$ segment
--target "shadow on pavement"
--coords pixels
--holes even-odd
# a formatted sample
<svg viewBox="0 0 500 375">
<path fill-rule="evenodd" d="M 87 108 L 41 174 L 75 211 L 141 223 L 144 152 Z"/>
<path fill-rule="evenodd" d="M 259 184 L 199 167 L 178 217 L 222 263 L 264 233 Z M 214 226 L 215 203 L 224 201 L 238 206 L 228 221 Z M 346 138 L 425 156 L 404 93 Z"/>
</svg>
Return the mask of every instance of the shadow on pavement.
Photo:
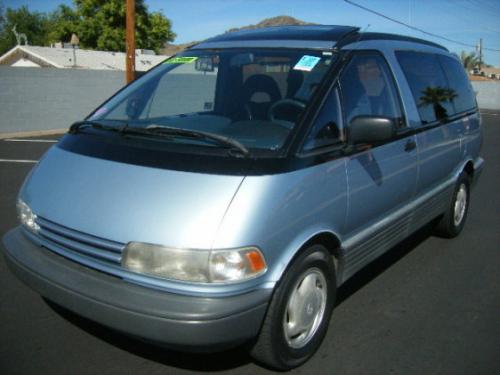
<svg viewBox="0 0 500 375">
<path fill-rule="evenodd" d="M 217 353 L 187 353 L 175 351 L 164 347 L 149 343 L 106 327 L 76 314 L 50 301 L 45 299 L 45 302 L 57 313 L 62 317 L 71 323 L 77 326 L 86 332 L 110 344 L 137 356 L 168 366 L 197 371 L 220 371 L 237 368 L 252 361 L 244 347 L 240 347 Z"/>
<path fill-rule="evenodd" d="M 110 344 L 140 357 L 165 365 L 189 370 L 206 372 L 230 370 L 253 362 L 247 352 L 247 345 L 217 353 L 188 353 L 180 352 L 154 345 L 126 335 L 89 320 L 47 300 L 45 300 L 54 311 L 68 321 L 94 336 Z M 429 237 L 432 233 L 432 225 L 427 225 L 361 270 L 339 288 L 337 296 L 337 306 L 343 302 L 410 252 Z"/>
<path fill-rule="evenodd" d="M 339 305 L 367 284 L 380 275 L 386 270 L 396 263 L 427 239 L 432 235 L 436 221 L 433 221 L 410 236 L 381 256 L 366 266 L 347 281 L 339 288 L 337 295 L 337 300 L 336 304 Z"/>
</svg>

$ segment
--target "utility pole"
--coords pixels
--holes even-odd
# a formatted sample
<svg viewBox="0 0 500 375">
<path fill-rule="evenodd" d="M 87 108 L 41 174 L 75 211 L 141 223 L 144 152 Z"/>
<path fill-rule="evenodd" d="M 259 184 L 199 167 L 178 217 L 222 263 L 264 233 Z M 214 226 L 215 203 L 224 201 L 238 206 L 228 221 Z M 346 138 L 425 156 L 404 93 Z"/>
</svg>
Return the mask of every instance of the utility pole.
<svg viewBox="0 0 500 375">
<path fill-rule="evenodd" d="M 126 0 L 126 82 L 128 83 L 132 82 L 135 78 L 135 0 Z"/>
<path fill-rule="evenodd" d="M 482 38 L 480 38 L 479 43 L 479 71 L 481 71 L 482 65 Z"/>
</svg>

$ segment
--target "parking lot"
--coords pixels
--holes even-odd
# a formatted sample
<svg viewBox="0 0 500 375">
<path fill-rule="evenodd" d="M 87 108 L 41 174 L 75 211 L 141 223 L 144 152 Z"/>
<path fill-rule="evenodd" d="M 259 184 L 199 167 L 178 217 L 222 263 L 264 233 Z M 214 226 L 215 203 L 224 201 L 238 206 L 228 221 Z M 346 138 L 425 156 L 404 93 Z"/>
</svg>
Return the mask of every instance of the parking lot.
<svg viewBox="0 0 500 375">
<path fill-rule="evenodd" d="M 379 259 L 340 288 L 338 305 L 334 311 L 327 336 L 318 352 L 307 364 L 291 372 L 304 374 L 500 374 L 500 112 L 483 112 L 485 170 L 472 195 L 472 201 L 467 224 L 462 235 L 452 241 L 433 237 L 429 226 L 423 229 Z M 169 351 L 134 340 L 47 303 L 15 278 L 7 268 L 4 259 L 0 256 L 0 374 L 185 374 L 199 372 L 247 374 L 271 372 L 255 364 L 241 348 L 218 354 L 193 355 Z M 0 140 L 0 236 L 16 225 L 15 198 L 25 176 L 46 150 L 57 142 L 57 136 L 47 137 Z"/>
</svg>

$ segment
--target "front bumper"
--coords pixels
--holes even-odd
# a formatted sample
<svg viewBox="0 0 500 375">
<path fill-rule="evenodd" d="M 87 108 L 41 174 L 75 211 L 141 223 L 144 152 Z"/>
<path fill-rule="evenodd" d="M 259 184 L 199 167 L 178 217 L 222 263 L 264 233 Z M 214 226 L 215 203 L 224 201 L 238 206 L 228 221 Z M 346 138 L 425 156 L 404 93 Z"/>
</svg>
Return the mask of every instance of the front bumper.
<svg viewBox="0 0 500 375">
<path fill-rule="evenodd" d="M 243 342 L 258 335 L 272 291 L 268 289 L 261 289 L 241 295 L 224 297 L 199 297 L 180 295 L 151 289 L 136 285 L 77 264 L 36 245 L 25 236 L 22 229 L 18 227 L 8 232 L 3 239 L 5 260 L 13 273 L 30 287 L 46 298 L 78 314 L 112 328 L 147 340 L 186 350 L 214 350 Z"/>
</svg>

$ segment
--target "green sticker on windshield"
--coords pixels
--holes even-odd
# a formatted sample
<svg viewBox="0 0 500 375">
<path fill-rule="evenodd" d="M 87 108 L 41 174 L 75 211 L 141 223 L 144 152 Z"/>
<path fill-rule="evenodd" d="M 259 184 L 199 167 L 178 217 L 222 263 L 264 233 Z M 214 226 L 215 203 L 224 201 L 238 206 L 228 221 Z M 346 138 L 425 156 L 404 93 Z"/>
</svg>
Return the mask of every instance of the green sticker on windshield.
<svg viewBox="0 0 500 375">
<path fill-rule="evenodd" d="M 181 64 L 192 63 L 197 60 L 197 57 L 175 57 L 165 61 L 165 64 Z"/>
</svg>

